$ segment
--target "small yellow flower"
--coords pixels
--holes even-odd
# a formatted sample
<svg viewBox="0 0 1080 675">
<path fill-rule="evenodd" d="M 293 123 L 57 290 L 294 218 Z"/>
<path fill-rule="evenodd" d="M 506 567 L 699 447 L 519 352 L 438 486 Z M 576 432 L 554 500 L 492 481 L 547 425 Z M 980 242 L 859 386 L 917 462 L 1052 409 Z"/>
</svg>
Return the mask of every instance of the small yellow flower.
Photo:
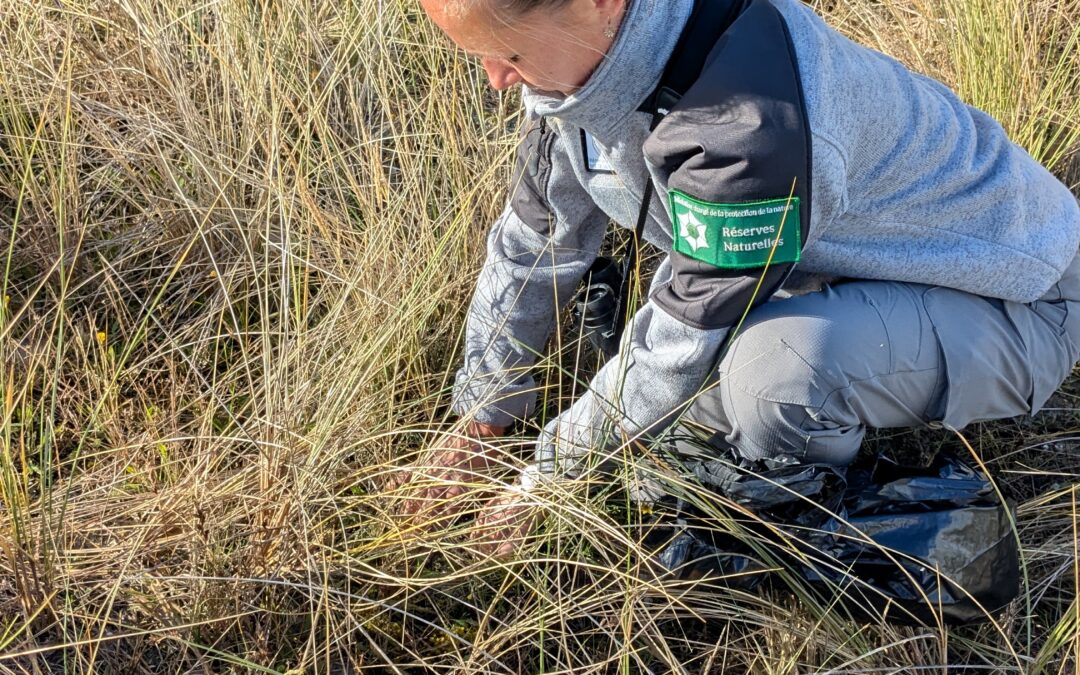
<svg viewBox="0 0 1080 675">
<path fill-rule="evenodd" d="M 217 274 L 216 270 L 211 270 L 209 273 L 209 278 L 213 279 L 217 278 Z"/>
<path fill-rule="evenodd" d="M 106 332 L 102 331 L 96 331 L 96 339 L 98 344 L 104 346 L 107 337 Z"/>
</svg>

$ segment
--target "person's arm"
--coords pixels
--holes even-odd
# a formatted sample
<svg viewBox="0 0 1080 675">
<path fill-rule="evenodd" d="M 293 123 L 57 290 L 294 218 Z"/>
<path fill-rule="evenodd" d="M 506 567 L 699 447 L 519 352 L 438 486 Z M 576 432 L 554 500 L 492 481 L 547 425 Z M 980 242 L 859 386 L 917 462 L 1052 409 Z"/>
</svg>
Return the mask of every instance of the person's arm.
<svg viewBox="0 0 1080 675">
<path fill-rule="evenodd" d="M 577 180 L 555 128 L 537 120 L 529 128 L 519 150 L 509 204 L 487 237 L 487 258 L 481 271 L 467 317 L 464 364 L 457 374 L 452 408 L 467 424 L 463 434 L 444 436 L 431 447 L 431 456 L 400 471 L 388 485 L 392 488 L 411 483 L 420 489 L 410 490 L 400 510 L 407 514 L 422 514 L 430 523 L 440 516 L 452 515 L 462 508 L 460 497 L 474 485 L 478 477 L 500 462 L 497 445 L 484 441 L 504 434 L 507 427 L 530 414 L 536 400 L 536 385 L 530 370 L 552 331 L 556 311 L 568 302 L 601 247 L 608 221 Z"/>
<path fill-rule="evenodd" d="M 479 276 L 466 323 L 464 364 L 457 374 L 452 407 L 457 414 L 474 421 L 506 427 L 530 414 L 536 399 L 536 384 L 529 371 L 552 332 L 556 312 L 571 299 L 579 283 L 596 256 L 603 241 L 607 220 L 576 178 L 556 128 L 544 121 L 532 123 L 519 150 L 509 204 L 488 235 L 487 258 Z"/>
</svg>

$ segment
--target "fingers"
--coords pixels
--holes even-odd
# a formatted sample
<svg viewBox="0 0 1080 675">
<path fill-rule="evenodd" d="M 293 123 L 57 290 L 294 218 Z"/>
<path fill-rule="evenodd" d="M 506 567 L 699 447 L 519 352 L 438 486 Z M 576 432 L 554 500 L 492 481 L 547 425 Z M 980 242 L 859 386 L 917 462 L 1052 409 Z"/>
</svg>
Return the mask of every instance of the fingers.
<svg viewBox="0 0 1080 675">
<path fill-rule="evenodd" d="M 490 497 L 489 486 L 483 475 L 459 471 L 449 471 L 426 477 L 426 485 L 419 485 L 421 474 L 415 474 L 414 478 L 417 484 L 405 487 L 404 500 L 396 511 L 401 516 L 426 529 L 431 529 L 445 523 L 446 519 L 475 507 L 481 499 Z"/>
<path fill-rule="evenodd" d="M 493 500 L 486 505 L 483 512 L 477 517 L 477 528 L 471 538 L 476 548 L 482 553 L 497 558 L 505 558 L 511 556 L 540 524 L 541 512 L 538 507 L 526 501 L 522 494 L 515 494 L 508 497 Z"/>
<path fill-rule="evenodd" d="M 518 542 L 508 541 L 500 544 L 494 550 L 489 552 L 488 554 L 497 559 L 505 559 L 510 557 L 514 554 L 518 547 Z"/>
<path fill-rule="evenodd" d="M 488 463 L 488 457 L 477 443 L 454 448 L 444 448 L 432 455 L 429 460 L 422 463 L 418 462 L 411 464 L 396 471 L 385 482 L 386 489 L 395 489 L 424 475 L 422 469 L 428 468 L 432 471 L 461 468 L 473 469 L 482 464 L 486 467 Z M 454 439 L 467 444 L 468 440 Z"/>
<path fill-rule="evenodd" d="M 405 500 L 400 509 L 400 513 L 405 516 L 412 516 L 420 514 L 431 515 L 447 507 L 446 500 L 460 494 L 461 490 L 460 486 L 446 484 L 461 479 L 458 474 L 444 474 L 434 478 L 434 484 L 429 487 L 414 489 L 412 494 Z"/>
<path fill-rule="evenodd" d="M 479 499 L 489 498 L 478 510 L 474 529 L 470 537 L 473 547 L 481 553 L 499 559 L 511 557 L 525 542 L 540 523 L 542 512 L 528 494 L 518 491 L 491 499 L 493 486 L 480 475 L 469 471 L 451 470 L 429 475 L 413 470 L 408 479 L 415 484 L 422 480 L 431 481 L 424 486 L 403 485 L 408 492 L 397 512 L 409 521 L 429 531 L 446 525 L 448 520 L 476 507 Z"/>
<path fill-rule="evenodd" d="M 500 465 L 499 449 L 484 445 L 465 436 L 448 436 L 440 438 L 436 450 L 427 461 L 413 463 L 396 471 L 386 479 L 383 485 L 384 492 L 406 491 L 396 497 L 401 500 L 400 506 L 394 509 L 400 515 L 430 529 L 467 509 L 473 500 L 465 499 L 467 495 L 490 497 L 490 493 L 476 490 L 489 484 L 488 474 L 493 467 Z"/>
<path fill-rule="evenodd" d="M 416 464 L 411 464 L 396 470 L 385 480 L 382 487 L 383 491 L 394 491 L 423 477 L 423 473 L 420 466 Z M 461 464 L 464 458 L 460 450 L 453 449 L 446 451 L 442 451 L 434 455 L 429 463 L 432 469 L 453 468 Z"/>
<path fill-rule="evenodd" d="M 388 492 L 396 490 L 412 480 L 412 472 L 406 467 L 402 467 L 389 476 L 382 484 L 381 490 Z"/>
<path fill-rule="evenodd" d="M 458 512 L 463 508 L 463 504 L 457 503 L 467 491 L 463 486 L 435 487 L 424 490 L 407 500 L 403 505 L 400 511 L 403 516 L 417 516 L 434 517 L 453 514 Z"/>
</svg>

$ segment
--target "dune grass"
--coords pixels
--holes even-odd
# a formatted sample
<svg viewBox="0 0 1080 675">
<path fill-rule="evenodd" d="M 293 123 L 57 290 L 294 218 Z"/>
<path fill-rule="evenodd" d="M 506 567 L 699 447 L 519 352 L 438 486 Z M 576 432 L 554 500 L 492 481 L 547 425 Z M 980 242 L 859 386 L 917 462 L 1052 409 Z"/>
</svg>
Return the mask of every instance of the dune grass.
<svg viewBox="0 0 1080 675">
<path fill-rule="evenodd" d="M 393 466 L 457 428 L 445 409 L 472 281 L 481 259 L 484 230 L 502 208 L 518 117 L 516 97 L 487 91 L 482 73 L 437 35 L 414 3 L 386 1 L 14 0 L 0 4 L 0 348 L 3 362 L 0 414 L 0 672 L 41 672 L 564 672 L 900 673 L 911 672 L 1074 672 L 1080 653 L 1077 597 L 1078 386 L 1071 380 L 1042 417 L 965 429 L 965 439 L 1019 501 L 1018 528 L 1028 575 L 1026 594 L 995 624 L 974 628 L 901 628 L 850 621 L 826 602 L 800 593 L 743 594 L 658 578 L 637 556 L 636 526 L 650 517 L 600 489 L 570 488 L 536 497 L 548 518 L 544 534 L 513 561 L 486 560 L 468 547 L 469 518 L 425 529 L 393 517 L 393 499 L 374 489 Z M 1074 0 L 855 0 L 817 3 L 841 30 L 949 83 L 1003 121 L 1012 136 L 1069 181 L 1080 182 L 1080 4 Z M 538 368 L 554 408 L 581 353 L 568 334 Z M 964 447 L 959 439 L 924 433 L 879 435 L 877 446 Z M 530 431 L 507 441 L 509 466 L 523 461 Z"/>
</svg>

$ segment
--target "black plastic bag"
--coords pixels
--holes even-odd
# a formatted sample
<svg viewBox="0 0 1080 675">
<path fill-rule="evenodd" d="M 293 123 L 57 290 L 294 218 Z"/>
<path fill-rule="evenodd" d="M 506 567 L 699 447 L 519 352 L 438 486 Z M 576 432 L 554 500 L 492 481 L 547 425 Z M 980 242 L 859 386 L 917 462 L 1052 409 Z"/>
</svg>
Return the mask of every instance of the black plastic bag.
<svg viewBox="0 0 1080 675">
<path fill-rule="evenodd" d="M 827 465 L 773 463 L 744 468 L 721 462 L 700 463 L 694 470 L 703 483 L 725 496 L 738 510 L 727 517 L 742 530 L 741 536 L 719 532 L 706 514 L 710 506 L 685 496 L 678 501 L 679 527 L 654 557 L 663 567 L 685 577 L 720 577 L 725 584 L 751 590 L 764 582 L 783 586 L 782 575 L 765 572 L 781 567 L 826 601 L 838 597 L 853 615 L 905 624 L 961 624 L 987 621 L 1019 593 L 1019 553 L 1011 522 L 1014 506 L 1001 501 L 987 477 L 953 455 L 941 455 L 930 468 L 909 469 L 880 458 L 873 469 L 844 471 Z"/>
<path fill-rule="evenodd" d="M 571 308 L 574 323 L 581 327 L 583 335 L 600 355 L 606 359 L 611 357 L 618 351 L 620 339 L 625 325 L 625 316 L 619 311 L 623 307 L 621 297 L 624 285 L 624 272 L 619 261 L 611 257 L 601 256 L 593 262 L 574 298 Z"/>
</svg>

